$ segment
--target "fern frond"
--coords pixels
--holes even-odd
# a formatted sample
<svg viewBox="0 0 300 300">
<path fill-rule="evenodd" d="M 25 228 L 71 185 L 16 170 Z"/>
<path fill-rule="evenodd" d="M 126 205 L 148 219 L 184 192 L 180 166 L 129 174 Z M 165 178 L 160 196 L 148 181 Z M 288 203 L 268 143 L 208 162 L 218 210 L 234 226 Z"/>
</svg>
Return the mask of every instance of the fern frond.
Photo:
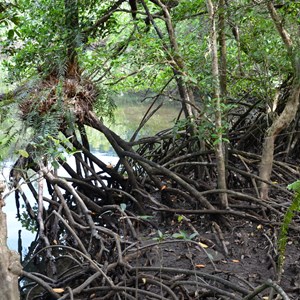
<svg viewBox="0 0 300 300">
<path fill-rule="evenodd" d="M 1 145 L 1 149 L 8 148 L 15 142 L 17 135 L 18 137 L 19 131 L 14 131 L 13 133 L 9 134 L 5 134 L 5 138 L 1 140 L 0 145 Z"/>
</svg>

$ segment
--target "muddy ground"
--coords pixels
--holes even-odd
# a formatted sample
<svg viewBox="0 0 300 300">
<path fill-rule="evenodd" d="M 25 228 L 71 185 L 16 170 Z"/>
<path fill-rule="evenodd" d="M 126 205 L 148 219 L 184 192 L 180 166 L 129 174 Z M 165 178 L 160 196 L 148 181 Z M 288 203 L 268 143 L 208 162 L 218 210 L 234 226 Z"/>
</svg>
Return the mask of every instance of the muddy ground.
<svg viewBox="0 0 300 300">
<path fill-rule="evenodd" d="M 165 281 L 175 278 L 182 277 L 182 281 L 186 280 L 185 288 L 189 291 L 177 295 L 179 299 L 230 299 L 230 295 L 214 295 L 211 289 L 205 287 L 205 283 L 212 287 L 224 289 L 222 285 L 210 278 L 190 276 L 185 274 L 183 270 L 193 270 L 206 274 L 211 274 L 224 279 L 236 285 L 250 291 L 270 280 L 278 283 L 278 259 L 279 255 L 278 240 L 280 228 L 278 224 L 265 224 L 227 214 L 222 220 L 217 216 L 191 214 L 169 213 L 156 212 L 149 220 L 152 226 L 139 226 L 138 233 L 140 242 L 137 250 L 127 252 L 125 256 L 132 265 L 139 267 L 152 267 L 160 269 L 174 268 L 178 270 L 178 274 L 169 273 Z M 284 267 L 279 284 L 289 297 L 294 300 L 300 299 L 300 235 L 299 231 L 290 230 L 287 244 Z M 260 294 L 258 299 L 268 299 L 271 289 L 267 288 Z M 156 269 L 152 276 L 164 278 L 168 272 L 161 272 Z M 295 224 L 300 224 L 300 217 L 299 213 L 294 217 Z M 276 292 L 275 292 L 272 299 L 281 299 Z M 244 204 L 248 211 L 252 204 Z M 228 293 L 234 293 L 229 286 Z M 185 207 L 181 206 L 180 210 L 184 211 Z M 195 281 L 189 285 L 187 281 Z"/>
</svg>

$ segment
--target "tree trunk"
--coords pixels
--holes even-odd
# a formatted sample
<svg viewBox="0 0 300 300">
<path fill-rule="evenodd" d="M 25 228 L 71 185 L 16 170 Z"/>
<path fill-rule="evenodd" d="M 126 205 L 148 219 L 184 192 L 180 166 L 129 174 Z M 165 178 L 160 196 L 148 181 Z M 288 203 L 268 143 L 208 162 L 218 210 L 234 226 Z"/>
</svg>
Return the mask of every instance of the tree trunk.
<svg viewBox="0 0 300 300">
<path fill-rule="evenodd" d="M 299 107 L 300 83 L 300 75 L 298 70 L 299 50 L 293 47 L 293 43 L 288 32 L 287 32 L 283 26 L 283 23 L 274 6 L 270 0 L 267 4 L 268 10 L 277 30 L 281 37 L 287 49 L 287 51 L 290 57 L 292 66 L 294 70 L 294 84 L 289 98 L 284 109 L 271 126 L 267 131 L 263 145 L 262 155 L 259 173 L 259 175 L 264 181 L 269 181 L 271 176 L 274 152 L 275 142 L 277 135 L 283 130 L 287 128 L 294 118 L 297 112 Z M 260 195 L 262 199 L 267 199 L 269 190 L 267 183 L 261 181 L 260 188 Z"/>
<path fill-rule="evenodd" d="M 269 181 L 271 176 L 273 160 L 274 152 L 274 148 L 275 140 L 278 134 L 283 130 L 291 123 L 295 116 L 297 112 L 299 105 L 300 89 L 300 85 L 296 85 L 292 91 L 292 92 L 283 111 L 277 119 L 276 119 L 268 130 L 263 145 L 262 155 L 259 173 L 259 175 L 263 180 Z M 262 199 L 268 199 L 268 183 L 262 182 L 260 186 L 260 195 Z"/>
<path fill-rule="evenodd" d="M 225 154 L 224 148 L 223 135 L 222 117 L 221 98 L 220 81 L 219 70 L 218 58 L 217 43 L 217 37 L 215 17 L 215 11 L 213 3 L 211 0 L 206 0 L 210 21 L 210 42 L 211 46 L 212 66 L 212 76 L 214 80 L 214 87 L 215 111 L 215 127 L 217 138 L 215 147 L 216 161 L 217 159 L 218 182 L 218 188 L 226 190 L 227 187 L 226 182 Z M 228 208 L 228 198 L 226 193 L 220 193 L 220 203 L 223 208 Z"/>
<path fill-rule="evenodd" d="M 22 268 L 19 256 L 17 252 L 9 250 L 7 246 L 7 229 L 6 214 L 2 210 L 4 203 L 2 197 L 2 193 L 6 186 L 2 183 L 0 183 L 0 244 L 0 280 L 1 300 L 19 300 L 20 298 L 18 284 L 18 278 L 21 274 Z"/>
<path fill-rule="evenodd" d="M 219 25 L 218 23 L 219 31 L 219 36 L 220 56 L 220 76 L 219 74 L 220 82 L 220 88 L 221 96 L 224 102 L 227 92 L 227 54 L 226 45 L 225 24 L 225 0 L 220 0 L 219 3 Z"/>
<path fill-rule="evenodd" d="M 150 1 L 157 5 L 161 8 L 163 15 L 165 24 L 167 29 L 169 41 L 169 46 L 163 41 L 163 47 L 167 57 L 170 62 L 170 65 L 173 71 L 181 99 L 182 107 L 186 118 L 190 118 L 193 123 L 198 114 L 193 94 L 188 82 L 185 63 L 183 57 L 181 56 L 174 28 L 168 6 L 163 3 L 165 2 L 158 0 L 152 0 Z M 164 40 L 164 36 L 160 30 L 157 26 L 144 0 L 140 0 L 149 19 L 158 35 L 161 40 Z"/>
<path fill-rule="evenodd" d="M 77 53 L 76 49 L 79 45 L 78 44 L 79 26 L 78 5 L 78 0 L 65 0 L 65 24 L 67 31 L 66 43 L 67 49 L 67 77 L 77 77 L 79 71 L 78 68 Z"/>
</svg>

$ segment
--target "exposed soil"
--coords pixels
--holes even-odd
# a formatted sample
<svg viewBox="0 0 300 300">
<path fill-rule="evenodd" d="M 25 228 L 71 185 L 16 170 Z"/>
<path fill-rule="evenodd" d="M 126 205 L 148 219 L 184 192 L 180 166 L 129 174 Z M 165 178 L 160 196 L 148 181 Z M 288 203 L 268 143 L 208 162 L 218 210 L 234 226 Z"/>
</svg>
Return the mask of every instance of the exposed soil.
<svg viewBox="0 0 300 300">
<path fill-rule="evenodd" d="M 187 292 L 177 295 L 180 299 L 186 299 L 187 294 L 193 299 L 227 299 L 226 295 L 220 298 L 207 289 L 203 285 L 207 284 L 223 288 L 210 279 L 185 275 L 180 271 L 185 270 L 195 270 L 207 274 L 212 274 L 247 290 L 251 290 L 258 286 L 263 284 L 269 279 L 276 282 L 278 276 L 277 265 L 278 256 L 277 241 L 279 233 L 279 226 L 266 225 L 234 217 L 226 217 L 229 227 L 221 229 L 211 217 L 192 215 L 185 215 L 186 221 L 179 221 L 182 215 L 176 214 L 166 219 L 158 212 L 155 219 L 151 219 L 158 228 L 152 229 L 140 228 L 139 234 L 141 241 L 139 247 L 140 255 L 133 256 L 129 262 L 138 267 L 150 266 L 158 268 L 174 268 L 179 271 L 175 274 L 169 274 L 170 278 L 178 276 L 187 281 L 195 281 L 192 285 L 186 285 Z M 290 231 L 286 253 L 285 263 L 280 285 L 291 299 L 300 299 L 300 232 Z M 267 289 L 259 295 L 265 297 L 269 296 L 270 289 Z M 190 241 L 189 236 L 196 232 L 199 234 Z M 156 270 L 153 275 L 159 277 L 160 271 Z M 163 278 L 169 272 L 161 272 Z M 300 221 L 299 214 L 296 218 Z"/>
<path fill-rule="evenodd" d="M 136 289 L 133 293 L 128 292 L 123 299 L 176 299 L 242 299 L 257 287 L 262 285 L 271 279 L 275 283 L 278 279 L 278 250 L 277 243 L 279 232 L 279 225 L 264 224 L 228 214 L 221 217 L 210 215 L 179 213 L 163 212 L 148 208 L 143 217 L 129 212 L 136 210 L 128 204 L 128 215 L 132 216 L 136 239 L 132 240 L 132 229 L 124 220 L 118 211 L 110 212 L 109 218 L 103 218 L 103 227 L 119 234 L 121 239 L 122 255 L 122 262 L 118 268 L 116 262 L 117 250 L 110 238 L 106 238 L 105 245 L 109 251 L 105 259 L 112 270 L 106 269 L 107 274 L 116 285 Z M 284 271 L 281 278 L 280 285 L 290 299 L 300 299 L 300 231 L 289 230 Z M 71 275 L 63 277 L 75 267 L 73 263 L 67 266 L 65 262 L 60 266 L 57 258 L 58 274 L 57 283 L 52 283 L 55 287 L 62 286 L 64 280 L 70 286 L 74 288 L 87 277 L 94 276 L 89 272 L 85 273 L 81 266 L 82 277 L 77 274 L 76 280 L 70 281 Z M 92 288 L 93 284 L 76 299 L 115 299 L 116 294 L 106 292 L 101 296 L 97 296 L 97 285 Z M 34 263 L 35 272 L 45 273 L 45 266 L 43 261 L 41 265 Z M 267 288 L 259 294 L 259 299 L 269 296 L 271 289 Z M 56 299 L 40 293 L 31 299 Z M 239 204 L 247 207 L 246 211 L 251 209 L 251 203 L 243 203 Z M 180 210 L 184 211 L 184 201 L 173 206 L 180 206 Z M 299 214 L 294 218 L 295 224 L 299 224 L 300 218 Z M 155 193 L 156 200 L 160 202 L 159 193 Z M 276 296 L 276 291 L 271 299 L 282 299 Z M 143 291 L 151 293 L 145 295 Z M 57 257 L 62 256 L 56 252 Z"/>
</svg>

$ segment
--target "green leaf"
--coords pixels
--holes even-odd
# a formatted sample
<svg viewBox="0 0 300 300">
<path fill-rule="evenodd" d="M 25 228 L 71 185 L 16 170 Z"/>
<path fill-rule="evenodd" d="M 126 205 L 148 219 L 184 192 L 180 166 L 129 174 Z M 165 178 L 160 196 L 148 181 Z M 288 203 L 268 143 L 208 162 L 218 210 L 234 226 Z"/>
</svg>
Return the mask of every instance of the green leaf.
<svg viewBox="0 0 300 300">
<path fill-rule="evenodd" d="M 51 162 L 51 164 L 53 167 L 53 168 L 57 170 L 59 167 L 60 166 L 58 162 L 54 160 Z"/>
<path fill-rule="evenodd" d="M 20 149 L 17 151 L 18 154 L 25 158 L 28 158 L 29 156 L 29 154 L 26 150 Z"/>
<path fill-rule="evenodd" d="M 191 240 L 197 236 L 200 235 L 196 232 L 195 232 L 189 236 L 190 241 Z"/>
<path fill-rule="evenodd" d="M 163 233 L 159 230 L 157 231 L 159 238 L 163 238 Z"/>
<path fill-rule="evenodd" d="M 16 25 L 18 25 L 20 20 L 18 16 L 13 16 L 10 20 Z"/>
<path fill-rule="evenodd" d="M 181 215 L 179 215 L 177 219 L 179 223 L 183 220 L 183 216 Z"/>
<path fill-rule="evenodd" d="M 171 236 L 174 238 L 179 239 L 186 239 L 187 237 L 186 233 L 182 231 L 178 232 L 180 233 L 175 233 Z"/>
<path fill-rule="evenodd" d="M 7 34 L 8 39 L 12 40 L 14 36 L 15 31 L 12 29 L 10 29 Z"/>
<path fill-rule="evenodd" d="M 298 192 L 300 192 L 300 180 L 298 180 L 292 183 L 287 186 L 288 189 L 291 190 Z"/>
</svg>

